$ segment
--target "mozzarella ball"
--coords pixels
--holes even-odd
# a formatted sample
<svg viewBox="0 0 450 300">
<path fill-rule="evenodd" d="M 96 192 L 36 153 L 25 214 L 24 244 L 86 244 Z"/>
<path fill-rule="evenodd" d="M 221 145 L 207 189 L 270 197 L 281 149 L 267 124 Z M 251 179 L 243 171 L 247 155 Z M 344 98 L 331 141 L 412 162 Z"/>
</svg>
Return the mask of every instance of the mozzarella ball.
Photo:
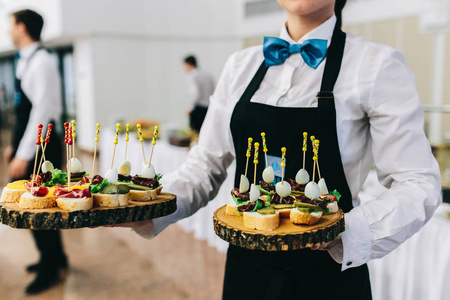
<svg viewBox="0 0 450 300">
<path fill-rule="evenodd" d="M 302 169 L 298 171 L 295 178 L 295 181 L 300 184 L 305 184 L 310 181 L 309 180 L 310 178 L 308 172 L 304 169 Z"/>
<path fill-rule="evenodd" d="M 314 182 L 309 182 L 305 187 L 305 196 L 313 200 L 319 198 L 320 196 L 320 189 L 318 185 Z"/>
<path fill-rule="evenodd" d="M 241 193 L 245 193 L 249 190 L 250 184 L 248 178 L 243 175 L 241 175 L 240 178 L 239 192 Z"/>
<path fill-rule="evenodd" d="M 291 191 L 291 187 L 289 183 L 285 181 L 281 181 L 283 182 L 278 182 L 275 186 L 276 193 L 281 197 L 285 197 L 289 196 L 289 195 Z"/>
<path fill-rule="evenodd" d="M 147 163 L 142 169 L 141 174 L 142 177 L 149 178 L 155 178 L 156 174 L 155 170 L 152 164 L 149 168 Z"/>
<path fill-rule="evenodd" d="M 258 200 L 260 196 L 260 192 L 257 186 L 253 184 L 251 184 L 250 191 L 250 201 L 252 201 L 254 202 Z"/>
<path fill-rule="evenodd" d="M 318 185 L 320 189 L 320 193 L 321 195 L 325 195 L 329 194 L 329 192 L 324 178 L 321 178 L 318 183 Z"/>
<path fill-rule="evenodd" d="M 118 180 L 118 173 L 116 169 L 114 168 L 115 169 L 110 169 L 106 172 L 105 176 L 105 180 L 106 178 L 110 184 L 116 184 Z"/>
<path fill-rule="evenodd" d="M 275 176 L 273 168 L 270 166 L 269 166 L 263 170 L 262 177 L 264 181 L 270 184 L 275 180 Z"/>
<path fill-rule="evenodd" d="M 49 171 L 52 171 L 54 168 L 53 164 L 49 161 L 44 161 L 41 168 L 42 168 L 42 172 L 45 173 Z"/>
<path fill-rule="evenodd" d="M 70 167 L 71 173 L 78 173 L 83 171 L 82 165 L 80 161 L 76 158 L 75 157 L 70 160 Z"/>
</svg>

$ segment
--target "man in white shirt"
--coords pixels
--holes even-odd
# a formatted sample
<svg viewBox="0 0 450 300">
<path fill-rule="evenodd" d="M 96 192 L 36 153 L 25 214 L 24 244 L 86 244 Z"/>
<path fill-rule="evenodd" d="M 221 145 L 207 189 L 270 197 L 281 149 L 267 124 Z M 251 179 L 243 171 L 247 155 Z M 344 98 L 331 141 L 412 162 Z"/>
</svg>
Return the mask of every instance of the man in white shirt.
<svg viewBox="0 0 450 300">
<path fill-rule="evenodd" d="M 197 62 L 195 56 L 189 56 L 184 59 L 184 64 L 187 75 L 187 81 L 189 97 L 188 96 L 189 105 L 188 112 L 190 119 L 190 126 L 192 130 L 199 132 L 206 114 L 209 103 L 209 97 L 214 93 L 214 83 L 212 77 L 207 73 L 197 67 Z"/>
<path fill-rule="evenodd" d="M 35 12 L 30 10 L 22 10 L 10 14 L 11 23 L 10 34 L 13 44 L 18 48 L 16 69 L 15 122 L 12 145 L 5 150 L 5 160 L 9 163 L 8 172 L 12 180 L 29 179 L 33 171 L 36 146 L 35 142 L 37 130 L 37 124 L 43 124 L 45 129 L 47 124 L 58 122 L 62 115 L 61 81 L 57 59 L 40 45 L 40 36 L 43 25 L 43 18 Z M 63 250 L 59 231 L 40 231 L 32 230 L 33 236 L 41 255 L 40 263 L 28 267 L 26 271 L 37 272 L 37 277 L 26 289 L 26 293 L 35 293 L 45 290 L 57 282 L 59 268 L 67 268 L 67 260 Z M 56 168 L 61 168 L 62 162 L 62 147 L 56 130 L 54 128 L 45 155 L 51 161 Z"/>
</svg>

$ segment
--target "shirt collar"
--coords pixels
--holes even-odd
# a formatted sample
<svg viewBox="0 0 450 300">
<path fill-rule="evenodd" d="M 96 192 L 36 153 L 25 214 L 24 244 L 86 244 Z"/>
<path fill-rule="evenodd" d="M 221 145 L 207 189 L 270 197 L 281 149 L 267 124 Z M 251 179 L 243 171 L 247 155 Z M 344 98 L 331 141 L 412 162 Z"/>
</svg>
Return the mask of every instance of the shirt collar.
<svg viewBox="0 0 450 300">
<path fill-rule="evenodd" d="M 32 54 L 38 48 L 40 44 L 38 41 L 27 46 L 19 51 L 20 55 L 20 58 L 28 59 Z"/>
<path fill-rule="evenodd" d="M 328 40 L 328 44 L 329 44 L 333 33 L 336 22 L 336 16 L 333 14 L 330 18 L 320 25 L 305 35 L 297 42 L 292 39 L 287 31 L 286 24 L 283 25 L 281 30 L 280 37 L 281 39 L 285 40 L 291 44 L 298 43 L 302 43 L 306 40 L 311 39 L 323 39 Z"/>
</svg>

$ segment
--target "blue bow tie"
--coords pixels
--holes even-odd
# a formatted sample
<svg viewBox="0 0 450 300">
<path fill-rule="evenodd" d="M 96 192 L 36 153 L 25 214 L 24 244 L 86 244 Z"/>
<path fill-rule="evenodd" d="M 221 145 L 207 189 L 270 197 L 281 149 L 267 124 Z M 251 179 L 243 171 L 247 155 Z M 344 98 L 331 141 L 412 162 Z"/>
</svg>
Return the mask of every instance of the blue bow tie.
<svg viewBox="0 0 450 300">
<path fill-rule="evenodd" d="M 263 51 L 265 59 L 265 65 L 268 67 L 275 65 L 282 64 L 292 53 L 300 53 L 306 64 L 315 69 L 318 67 L 325 57 L 327 49 L 327 40 L 319 39 L 313 39 L 307 40 L 302 44 L 290 44 L 286 41 L 282 39 L 274 37 L 264 37 Z"/>
</svg>

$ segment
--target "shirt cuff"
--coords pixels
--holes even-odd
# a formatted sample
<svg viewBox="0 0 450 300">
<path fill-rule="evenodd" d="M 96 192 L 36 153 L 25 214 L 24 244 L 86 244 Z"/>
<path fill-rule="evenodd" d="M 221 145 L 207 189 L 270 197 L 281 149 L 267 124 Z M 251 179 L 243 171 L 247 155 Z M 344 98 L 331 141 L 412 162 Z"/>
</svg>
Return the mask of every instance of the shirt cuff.
<svg viewBox="0 0 450 300">
<path fill-rule="evenodd" d="M 369 261 L 372 256 L 372 236 L 369 225 L 362 211 L 362 210 L 355 208 L 344 215 L 345 225 L 345 230 L 342 236 L 343 253 L 342 254 L 342 271 L 343 271 L 349 268 L 361 266 Z"/>
<path fill-rule="evenodd" d="M 144 221 L 134 222 L 130 225 L 133 231 L 135 231 L 137 234 L 146 239 L 151 239 L 155 237 L 156 236 L 155 234 L 153 222 L 152 220 L 146 220 Z"/>
</svg>

